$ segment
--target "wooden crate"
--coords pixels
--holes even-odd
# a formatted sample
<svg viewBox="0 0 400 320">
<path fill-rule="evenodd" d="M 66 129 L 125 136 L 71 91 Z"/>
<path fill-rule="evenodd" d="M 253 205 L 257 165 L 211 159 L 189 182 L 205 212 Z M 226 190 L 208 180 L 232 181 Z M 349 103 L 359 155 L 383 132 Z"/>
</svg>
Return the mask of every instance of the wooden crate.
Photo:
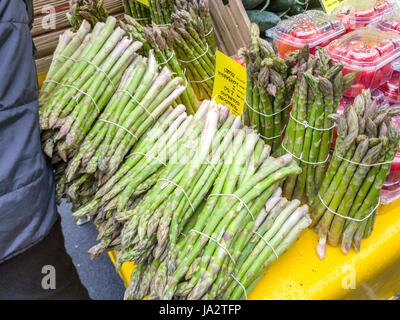
<svg viewBox="0 0 400 320">
<path fill-rule="evenodd" d="M 225 6 L 222 0 L 213 0 L 209 2 L 211 15 L 213 22 L 217 44 L 217 46 L 221 51 L 230 56 L 235 55 L 240 48 L 247 46 L 250 39 L 250 21 L 244 8 L 241 0 L 230 0 Z"/>
<path fill-rule="evenodd" d="M 69 9 L 69 0 L 55 0 L 51 1 L 45 0 L 33 0 L 34 8 L 34 21 L 31 32 L 36 48 L 37 48 L 36 61 L 37 70 L 39 74 L 47 71 L 51 63 L 53 53 L 59 40 L 59 36 L 70 27 L 66 14 Z M 121 0 L 105 0 L 104 4 L 107 11 L 118 19 L 122 19 L 123 15 L 123 8 Z M 42 22 L 48 22 L 48 14 L 46 6 L 51 6 L 55 8 L 55 29 L 49 29 L 45 28 L 46 25 Z"/>
</svg>

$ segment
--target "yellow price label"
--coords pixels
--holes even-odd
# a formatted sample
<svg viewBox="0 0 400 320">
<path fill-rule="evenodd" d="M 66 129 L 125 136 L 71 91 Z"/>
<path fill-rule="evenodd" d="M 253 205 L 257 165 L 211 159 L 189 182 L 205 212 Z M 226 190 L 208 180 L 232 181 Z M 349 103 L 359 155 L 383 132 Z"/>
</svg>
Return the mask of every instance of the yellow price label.
<svg viewBox="0 0 400 320">
<path fill-rule="evenodd" d="M 138 2 L 148 7 L 149 7 L 149 0 L 135 0 Z"/>
<path fill-rule="evenodd" d="M 246 94 L 247 77 L 246 68 L 239 63 L 217 50 L 216 55 L 216 66 L 213 90 L 213 97 L 216 102 L 220 104 L 227 105 L 229 108 L 231 113 L 237 116 L 241 116 L 245 104 Z"/>
<path fill-rule="evenodd" d="M 323 6 L 323 7 L 327 13 L 329 13 L 333 11 L 336 7 L 345 1 L 346 0 L 320 0 Z"/>
</svg>

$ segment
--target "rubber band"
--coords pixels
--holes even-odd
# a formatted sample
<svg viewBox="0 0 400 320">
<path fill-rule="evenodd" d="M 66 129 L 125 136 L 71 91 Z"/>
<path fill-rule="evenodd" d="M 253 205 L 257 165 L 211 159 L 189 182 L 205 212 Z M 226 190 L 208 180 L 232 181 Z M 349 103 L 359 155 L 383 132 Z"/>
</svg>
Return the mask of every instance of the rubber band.
<svg viewBox="0 0 400 320">
<path fill-rule="evenodd" d="M 287 126 L 285 125 L 283 129 L 280 133 L 279 135 L 272 137 L 266 137 L 260 134 L 260 137 L 266 140 L 271 140 L 281 137 Z"/>
<path fill-rule="evenodd" d="M 93 97 L 92 97 L 88 94 L 85 92 L 74 86 L 65 84 L 61 84 L 61 87 L 68 87 L 72 88 L 76 90 L 82 94 L 86 95 L 87 96 L 91 99 L 99 113 L 100 113 L 100 110 L 95 101 Z"/>
<path fill-rule="evenodd" d="M 189 82 L 194 83 L 203 83 L 212 79 L 215 78 L 215 75 L 212 76 L 208 78 L 200 81 L 194 81 L 192 80 Z"/>
<path fill-rule="evenodd" d="M 137 21 L 150 20 L 150 18 L 136 18 L 130 17 L 133 19 Z"/>
<path fill-rule="evenodd" d="M 245 202 L 236 195 L 234 194 L 211 194 L 207 197 L 209 198 L 213 196 L 231 196 L 237 199 L 240 203 L 240 204 L 237 209 L 238 210 L 240 211 L 242 207 L 241 207 L 242 205 L 246 208 L 248 212 L 251 216 L 254 222 L 255 220 L 254 216 L 249 208 Z"/>
<path fill-rule="evenodd" d="M 205 237 L 214 242 L 224 250 L 228 255 L 234 264 L 236 264 L 236 262 L 231 254 L 228 249 L 219 242 L 220 240 L 221 239 L 217 240 L 202 232 L 198 231 L 194 229 L 190 230 L 190 232 L 194 232 L 200 235 Z M 221 233 L 223 236 L 224 228 L 220 234 L 219 238 L 221 237 Z"/>
<path fill-rule="evenodd" d="M 333 125 L 329 128 L 317 128 L 310 125 L 309 125 L 307 121 L 305 120 L 302 122 L 296 119 L 292 116 L 292 112 L 290 112 L 289 116 L 296 122 L 302 125 L 307 129 L 308 128 L 310 128 L 317 131 L 328 131 L 333 129 L 336 125 L 336 124 Z"/>
<path fill-rule="evenodd" d="M 172 25 L 170 24 L 172 23 L 166 23 L 168 24 L 155 24 L 159 27 L 163 27 Z"/>
<path fill-rule="evenodd" d="M 344 216 L 332 210 L 326 205 L 321 196 L 319 192 L 318 195 L 318 196 L 321 202 L 327 210 L 333 214 L 338 216 L 344 219 L 351 220 L 351 221 L 360 222 L 360 223 L 366 220 L 371 217 L 373 213 L 377 210 L 380 204 L 380 200 L 378 197 L 378 202 L 376 206 L 374 208 L 367 216 L 362 219 L 357 219 L 346 216 Z"/>
<path fill-rule="evenodd" d="M 210 36 L 208 35 L 212 35 L 211 34 L 214 30 L 213 26 L 207 34 L 205 34 L 205 37 Z"/>
<path fill-rule="evenodd" d="M 241 287 L 244 293 L 245 297 L 246 301 L 247 299 L 247 293 L 246 289 L 242 283 L 232 274 L 231 275 L 231 276 L 237 284 Z"/>
<path fill-rule="evenodd" d="M 344 160 L 355 165 L 363 166 L 368 167 L 380 166 L 381 165 L 392 164 L 394 160 L 394 159 L 391 161 L 382 162 L 373 164 L 367 164 L 355 162 L 351 160 L 344 158 L 340 156 L 335 152 L 334 155 L 335 156 L 340 159 L 343 160 Z"/>
<path fill-rule="evenodd" d="M 133 97 L 130 92 L 126 90 L 119 90 L 116 92 L 120 92 L 128 94 L 128 96 L 144 110 L 148 113 L 148 115 L 152 117 L 155 122 L 157 120 L 151 112 L 145 107 L 135 98 L 134 99 L 134 95 Z"/>
<path fill-rule="evenodd" d="M 127 158 L 129 158 L 136 154 L 144 156 L 154 160 L 156 160 L 165 166 L 166 166 L 168 165 L 161 160 L 156 157 L 152 156 L 151 155 L 139 152 L 135 152 L 133 153 L 128 155 Z"/>
<path fill-rule="evenodd" d="M 288 104 L 288 105 L 276 112 L 271 114 L 265 114 L 258 111 L 254 109 L 248 104 L 247 100 L 245 100 L 245 103 L 247 107 L 248 107 L 254 112 L 265 117 L 271 117 L 278 114 L 282 112 L 291 106 L 291 103 Z"/>
<path fill-rule="evenodd" d="M 187 89 L 188 85 L 188 80 L 186 76 L 186 69 L 182 72 L 184 73 L 185 85 L 185 91 Z"/>
<path fill-rule="evenodd" d="M 115 125 L 120 128 L 127 132 L 128 133 L 137 140 L 139 140 L 136 135 L 135 135 L 132 133 L 126 128 L 114 122 L 108 120 L 102 119 L 97 120 L 99 121 L 109 123 Z"/>
<path fill-rule="evenodd" d="M 279 256 L 273 247 L 262 235 L 255 231 L 253 231 L 253 233 L 260 237 L 267 245 L 269 247 L 270 247 L 277 259 L 279 259 Z"/>
<path fill-rule="evenodd" d="M 172 53 L 170 57 L 164 62 L 159 64 L 161 66 L 165 65 L 166 64 L 172 59 L 175 54 L 175 51 L 172 51 Z"/>
<path fill-rule="evenodd" d="M 193 212 L 195 212 L 194 206 L 193 206 L 192 202 L 191 202 L 189 197 L 185 191 L 181 186 L 170 180 L 168 179 L 162 178 L 157 181 L 166 181 L 168 182 L 164 184 L 159 188 L 164 189 L 169 183 L 174 185 L 180 189 L 184 194 L 188 201 L 191 207 Z"/>
<path fill-rule="evenodd" d="M 191 63 L 199 59 L 205 55 L 206 55 L 209 50 L 209 47 L 207 42 L 206 44 L 207 48 L 206 51 L 201 54 L 201 55 L 194 59 L 187 61 L 178 59 L 180 62 L 185 63 Z"/>
<path fill-rule="evenodd" d="M 320 165 L 324 164 L 328 161 L 329 157 L 329 153 L 325 161 L 317 162 L 309 162 L 305 160 L 302 159 L 302 154 L 300 158 L 295 155 L 286 149 L 286 148 L 282 142 L 281 146 L 286 152 L 298 160 L 304 163 L 311 165 Z"/>
</svg>

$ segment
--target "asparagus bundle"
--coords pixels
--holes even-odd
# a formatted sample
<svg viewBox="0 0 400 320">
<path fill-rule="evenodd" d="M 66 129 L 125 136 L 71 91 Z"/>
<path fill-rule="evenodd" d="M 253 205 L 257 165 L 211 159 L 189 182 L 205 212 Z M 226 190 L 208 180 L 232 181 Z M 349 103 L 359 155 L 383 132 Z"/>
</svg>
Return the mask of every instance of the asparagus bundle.
<svg viewBox="0 0 400 320">
<path fill-rule="evenodd" d="M 192 116 L 187 116 L 183 105 L 176 108 L 167 110 L 159 120 L 159 125 L 154 126 L 144 135 L 117 172 L 104 184 L 96 187 L 96 192 L 89 203 L 77 210 L 73 215 L 78 218 L 87 214 L 92 216 L 94 223 L 99 226 L 99 236 L 100 244 L 91 249 L 92 258 L 97 257 L 106 250 L 115 248 L 115 244 L 119 241 L 118 237 L 122 228 L 121 220 L 129 219 L 129 211 L 135 204 L 137 199 L 150 189 L 156 182 L 163 167 L 167 165 L 170 158 L 174 153 L 176 145 L 185 135 L 192 120 Z M 67 196 L 75 203 L 77 194 L 85 189 L 81 183 L 80 179 L 76 179 L 66 191 Z M 121 208 L 122 213 L 117 211 L 116 207 Z"/>
<path fill-rule="evenodd" d="M 73 29 L 78 30 L 84 20 L 88 21 L 92 27 L 99 22 L 105 22 L 109 15 L 103 4 L 104 0 L 70 0 L 70 6 L 69 13 L 66 14 L 69 22 Z"/>
<path fill-rule="evenodd" d="M 186 70 L 186 74 L 199 100 L 210 99 L 212 95 L 213 85 L 213 80 L 215 76 L 215 54 L 216 50 L 214 34 L 210 20 L 210 15 L 207 1 L 189 1 L 185 9 L 179 9 L 171 15 L 172 27 L 169 31 L 170 42 L 174 44 L 174 49 L 182 67 Z"/>
<path fill-rule="evenodd" d="M 180 64 L 174 52 L 172 43 L 167 42 L 167 35 L 168 31 L 153 24 L 152 26 L 143 27 L 130 17 L 125 15 L 125 17 L 127 24 L 120 22 L 123 29 L 132 34 L 134 38 L 143 43 L 146 51 L 153 49 L 157 62 L 162 66 L 166 66 L 184 81 L 186 88 L 182 95 L 176 100 L 177 104 L 184 104 L 190 114 L 194 114 L 198 107 L 198 103 L 192 87 L 188 83 L 184 70 Z"/>
<path fill-rule="evenodd" d="M 292 154 L 300 164 L 302 172 L 298 177 L 293 176 L 288 179 L 283 187 L 283 193 L 286 198 L 312 202 L 321 186 L 327 165 L 330 147 L 332 142 L 334 124 L 328 115 L 336 113 L 339 102 L 343 94 L 355 79 L 357 73 L 349 73 L 343 76 L 341 71 L 343 66 L 329 59 L 325 50 L 319 47 L 319 60 L 313 55 L 308 55 L 308 48 L 306 45 L 299 53 L 299 64 L 292 109 L 290 113 L 287 129 L 279 152 Z"/>
<path fill-rule="evenodd" d="M 141 25 L 143 26 L 147 25 L 151 23 L 150 11 L 149 8 L 135 0 L 122 0 L 125 14 L 130 16 L 131 17 Z"/>
<path fill-rule="evenodd" d="M 364 90 L 362 94 L 356 97 L 353 106 L 347 106 L 342 116 L 332 118 L 338 123 L 338 138 L 331 162 L 318 195 L 312 206 L 312 214 L 313 224 L 320 238 L 317 252 L 321 259 L 325 257 L 325 248 L 327 241 L 331 246 L 336 246 L 341 242 L 342 251 L 347 254 L 353 244 L 355 251 L 359 251 L 362 238 L 367 237 L 371 234 L 378 209 L 380 192 L 383 184 L 389 172 L 392 162 L 399 147 L 400 133 L 392 122 L 392 117 L 398 115 L 400 111 L 398 108 L 389 109 L 387 105 L 377 108 L 377 103 L 371 100 L 370 90 Z"/>
<path fill-rule="evenodd" d="M 151 51 L 149 58 L 137 57 L 132 65 L 128 70 L 120 87 L 83 141 L 79 150 L 70 162 L 67 171 L 67 181 L 72 181 L 78 173 L 95 174 L 100 181 L 107 180 L 117 171 L 128 152 L 153 123 L 157 123 L 158 118 L 170 107 L 183 91 L 184 87 L 180 86 L 181 78 L 172 78 L 171 72 L 165 67 L 158 73 L 158 66 Z"/>
<path fill-rule="evenodd" d="M 244 121 L 246 125 L 255 127 L 266 142 L 272 146 L 272 152 L 277 151 L 281 143 L 281 137 L 288 121 L 289 109 L 297 77 L 297 65 L 299 58 L 299 52 L 295 51 L 285 59 L 281 59 L 267 41 L 264 40 L 259 37 L 259 28 L 257 24 L 251 24 L 251 40 L 249 48 L 240 50 L 239 55 L 244 57 L 247 65 L 247 84 L 246 105 L 244 115 Z"/>
<path fill-rule="evenodd" d="M 152 255 L 156 260 L 169 248 L 173 251 L 179 235 L 185 224 L 196 211 L 218 175 L 220 165 L 219 160 L 229 146 L 236 129 L 240 126 L 240 118 L 235 120 L 233 115 L 228 116 L 229 111 L 228 107 L 220 107 L 209 101 L 205 101 L 200 108 L 188 130 L 188 134 L 179 146 L 175 155 L 175 159 L 170 160 L 169 164 L 160 174 L 157 183 L 144 197 L 140 204 L 135 208 L 131 218 L 122 231 L 122 244 L 123 248 L 118 254 L 118 265 L 125 261 L 134 261 L 138 264 L 145 262 Z M 125 208 L 119 206 L 118 211 Z"/>
<path fill-rule="evenodd" d="M 53 157 L 54 153 L 58 153 L 57 157 L 65 161 L 73 156 L 101 112 L 116 92 L 122 79 L 126 80 L 129 66 L 135 63 L 136 52 L 143 45 L 139 42 L 133 42 L 124 36 L 125 32 L 119 27 L 115 28 L 116 21 L 114 17 L 109 17 L 106 23 L 97 23 L 91 35 L 85 36 L 90 39 L 86 42 L 82 41 L 78 54 L 72 53 L 73 58 L 69 57 L 64 54 L 67 50 L 69 45 L 63 50 L 64 64 L 60 64 L 58 70 L 52 72 L 52 78 L 47 77 L 46 84 L 41 93 L 41 100 L 43 104 L 40 110 L 40 122 L 42 133 L 42 137 L 46 139 L 44 150 L 49 157 Z"/>
<path fill-rule="evenodd" d="M 152 22 L 153 22 L 158 25 L 163 26 L 169 25 L 171 22 L 171 16 L 174 11 L 175 0 L 149 0 L 149 4 L 150 14 Z"/>
<path fill-rule="evenodd" d="M 163 294 L 158 298 L 172 299 L 177 293 L 180 283 L 185 279 L 190 282 L 184 284 L 185 290 L 190 291 L 186 298 L 193 299 L 199 299 L 205 295 L 217 280 L 225 265 L 229 263 L 228 259 L 235 261 L 235 253 L 240 253 L 241 249 L 236 247 L 243 239 L 242 230 L 251 229 L 255 222 L 260 218 L 261 210 L 287 176 L 300 173 L 300 169 L 288 154 L 280 158 L 269 157 L 270 148 L 257 139 L 250 150 L 247 137 L 245 143 L 240 146 L 231 165 L 225 163 L 204 208 L 199 215 L 187 237 L 183 240 L 184 244 L 177 244 L 179 249 L 168 264 L 169 276 Z M 233 146 L 240 139 L 240 135 L 236 136 Z M 188 276 L 189 270 L 194 270 Z"/>
</svg>

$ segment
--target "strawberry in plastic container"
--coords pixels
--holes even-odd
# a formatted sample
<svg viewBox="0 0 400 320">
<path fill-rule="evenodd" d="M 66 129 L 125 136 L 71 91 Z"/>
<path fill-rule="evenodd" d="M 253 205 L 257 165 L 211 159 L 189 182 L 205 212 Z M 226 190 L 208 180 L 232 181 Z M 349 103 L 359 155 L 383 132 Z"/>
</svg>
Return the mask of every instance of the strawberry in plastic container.
<svg viewBox="0 0 400 320">
<path fill-rule="evenodd" d="M 348 97 L 354 97 L 362 93 L 362 89 L 375 89 L 391 79 L 393 71 L 392 66 L 393 61 L 400 57 L 400 34 L 392 32 L 379 30 L 371 27 L 361 28 L 345 35 L 331 43 L 327 49 L 328 53 L 333 60 L 341 62 L 344 66 L 343 71 L 343 75 L 357 70 L 358 74 L 353 84 L 345 93 L 344 95 Z"/>
<path fill-rule="evenodd" d="M 319 10 L 311 10 L 294 16 L 282 21 L 274 28 L 273 36 L 274 42 L 281 57 L 285 58 L 292 52 L 300 49 L 308 43 L 311 53 L 315 54 L 317 46 L 321 47 L 325 47 L 332 41 L 342 35 L 345 31 L 344 27 L 339 19 L 330 16 Z"/>
<path fill-rule="evenodd" d="M 382 188 L 381 195 L 381 202 L 384 204 L 388 204 L 400 198 L 400 148 L 396 155 L 392 164 L 390 172 Z M 393 121 L 400 130 L 400 116 L 393 118 Z"/>
<path fill-rule="evenodd" d="M 371 24 L 375 24 L 385 19 L 394 14 L 395 9 L 397 8 L 396 3 L 392 0 L 347 0 L 338 6 L 332 11 L 331 15 L 339 18 L 345 27 L 347 33 L 360 28 L 365 27 Z"/>
</svg>

